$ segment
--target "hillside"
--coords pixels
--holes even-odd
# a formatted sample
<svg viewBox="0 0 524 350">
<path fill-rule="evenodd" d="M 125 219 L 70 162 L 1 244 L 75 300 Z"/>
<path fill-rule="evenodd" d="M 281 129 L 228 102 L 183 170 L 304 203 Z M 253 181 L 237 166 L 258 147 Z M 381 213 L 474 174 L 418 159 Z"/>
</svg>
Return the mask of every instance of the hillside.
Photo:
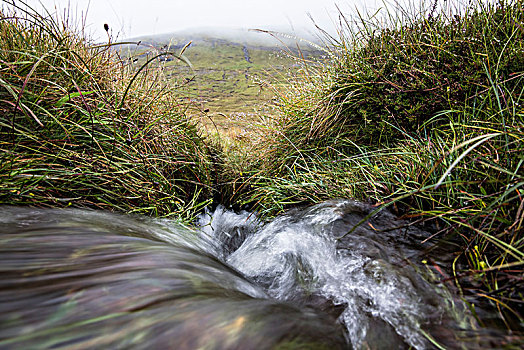
<svg viewBox="0 0 524 350">
<path fill-rule="evenodd" d="M 317 60 L 324 54 L 315 43 L 316 39 L 306 33 L 300 38 L 278 32 L 260 32 L 244 29 L 201 28 L 168 34 L 135 38 L 127 41 L 138 43 L 123 46 L 124 54 L 135 58 L 134 64 L 139 68 L 147 59 L 164 52 L 180 53 L 182 51 L 185 62 L 168 55 L 160 57 L 166 74 L 174 85 L 187 96 L 187 101 L 191 102 L 190 115 L 200 118 L 211 132 L 216 128 L 224 134 L 239 136 L 243 129 L 259 114 L 270 115 L 274 113 L 270 102 L 273 97 L 272 91 L 267 88 L 266 80 L 279 81 L 286 84 L 289 73 L 297 70 L 303 64 L 295 57 L 300 56 L 307 60 Z"/>
</svg>

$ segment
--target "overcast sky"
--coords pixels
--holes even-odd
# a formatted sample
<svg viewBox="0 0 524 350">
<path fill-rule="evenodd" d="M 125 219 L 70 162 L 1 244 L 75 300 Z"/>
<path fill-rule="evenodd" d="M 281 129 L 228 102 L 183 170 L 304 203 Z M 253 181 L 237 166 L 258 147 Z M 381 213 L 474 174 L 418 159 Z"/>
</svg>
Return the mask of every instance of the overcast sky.
<svg viewBox="0 0 524 350">
<path fill-rule="evenodd" d="M 117 36 L 121 39 L 128 37 L 134 37 L 142 35 L 168 33 L 183 29 L 207 26 L 260 28 L 276 26 L 288 29 L 301 27 L 314 28 L 307 14 L 310 13 L 317 23 L 328 30 L 334 29 L 333 22 L 337 17 L 335 2 L 345 13 L 354 12 L 355 6 L 376 8 L 376 0 L 169 0 L 36 0 L 23 0 L 36 7 L 41 3 L 53 13 L 57 9 L 69 8 L 73 14 L 84 16 L 87 11 L 87 31 L 94 39 L 104 37 L 103 26 L 107 22 L 111 27 L 113 36 Z"/>
</svg>

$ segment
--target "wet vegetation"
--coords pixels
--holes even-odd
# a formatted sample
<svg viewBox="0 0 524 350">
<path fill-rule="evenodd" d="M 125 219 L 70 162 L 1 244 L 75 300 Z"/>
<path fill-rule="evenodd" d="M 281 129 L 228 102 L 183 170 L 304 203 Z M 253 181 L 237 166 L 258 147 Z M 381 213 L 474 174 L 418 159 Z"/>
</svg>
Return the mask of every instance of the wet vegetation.
<svg viewBox="0 0 524 350">
<path fill-rule="evenodd" d="M 49 16 L 44 17 L 21 5 L 15 14 L 3 11 L 0 18 L 0 200 L 4 204 L 26 204 L 52 206 L 83 206 L 156 215 L 189 215 L 206 203 L 211 194 L 212 170 L 209 146 L 204 142 L 195 123 L 184 114 L 184 106 L 176 92 L 164 79 L 161 71 L 151 66 L 147 69 L 137 70 L 121 62 L 111 49 L 111 44 L 96 45 L 79 35 L 80 31 L 67 27 L 66 18 L 61 22 Z"/>
<path fill-rule="evenodd" d="M 457 256 L 450 269 L 458 286 L 468 295 L 476 295 L 493 304 L 500 312 L 503 319 L 522 320 L 524 247 L 523 225 L 524 213 L 524 112 L 523 108 L 524 78 L 524 11 L 522 1 L 501 1 L 496 3 L 472 2 L 462 7 L 437 10 L 438 1 L 425 8 L 354 20 L 343 16 L 339 37 L 327 37 L 331 44 L 326 50 L 332 58 L 322 67 L 308 66 L 284 90 L 275 85 L 281 115 L 267 124 L 262 135 L 252 146 L 257 157 L 252 157 L 241 188 L 249 190 L 237 194 L 246 202 L 255 203 L 262 212 L 274 213 L 295 205 L 322 201 L 332 197 L 353 198 L 368 201 L 433 229 L 435 239 L 452 236 L 457 237 Z M 442 280 L 453 278 L 441 273 Z"/>
<path fill-rule="evenodd" d="M 453 281 L 466 297 L 492 304 L 507 327 L 516 329 L 522 321 L 524 278 L 524 104 L 524 12 L 522 0 L 491 2 L 475 1 L 460 5 L 435 1 L 425 7 L 351 17 L 342 16 L 338 37 L 325 36 L 325 63 L 305 61 L 300 54 L 284 65 L 301 64 L 269 83 L 278 111 L 255 116 L 248 133 L 233 147 L 205 132 L 192 111 L 228 114 L 246 106 L 260 89 L 242 74 L 264 69 L 257 65 L 257 52 L 243 62 L 245 53 L 242 47 L 231 47 L 242 63 L 230 62 L 228 68 L 213 69 L 205 59 L 192 70 L 184 66 L 214 51 L 208 48 L 183 48 L 151 48 L 150 57 L 134 62 L 119 56 L 116 43 L 95 44 L 66 22 L 19 6 L 16 13 L 3 9 L 0 18 L 0 204 L 91 207 L 161 216 L 170 215 L 187 221 L 212 200 L 251 207 L 268 217 L 296 205 L 316 203 L 333 198 L 357 198 L 389 210 L 434 231 L 434 240 L 454 236 L 456 259 L 446 272 L 434 266 L 442 281 Z M 232 91 L 224 91 L 223 103 L 218 103 L 214 81 L 235 71 L 239 78 L 236 87 L 246 88 L 246 96 L 234 103 Z M 210 94 L 192 99 L 199 94 L 193 84 Z M 176 66 L 181 70 L 180 76 L 165 67 Z"/>
</svg>

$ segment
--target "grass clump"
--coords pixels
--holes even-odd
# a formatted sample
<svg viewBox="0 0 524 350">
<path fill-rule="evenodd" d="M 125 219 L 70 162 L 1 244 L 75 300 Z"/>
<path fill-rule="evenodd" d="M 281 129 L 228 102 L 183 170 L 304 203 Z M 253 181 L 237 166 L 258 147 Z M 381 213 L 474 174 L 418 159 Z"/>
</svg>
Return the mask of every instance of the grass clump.
<svg viewBox="0 0 524 350">
<path fill-rule="evenodd" d="M 461 238 L 461 248 L 453 268 L 459 285 L 494 303 L 505 314 L 512 314 L 523 320 L 517 309 L 523 305 L 524 269 L 524 157 L 524 12 L 522 1 L 474 2 L 460 8 L 447 7 L 437 11 L 438 1 L 420 9 L 359 18 L 358 26 L 342 15 L 339 38 L 328 37 L 329 61 L 324 65 L 307 65 L 285 90 L 275 86 L 281 116 L 266 123 L 265 136 L 254 146 L 259 155 L 251 165 L 251 171 L 245 180 L 249 192 L 241 194 L 244 201 L 256 203 L 260 211 L 273 214 L 293 204 L 316 202 L 335 197 L 349 197 L 373 202 L 435 229 L 435 238 L 451 233 Z"/>
<path fill-rule="evenodd" d="M 50 15 L 42 16 L 25 3 L 13 4 L 0 12 L 0 204 L 27 204 L 43 206 L 83 206 L 157 215 L 190 215 L 210 198 L 213 171 L 208 148 L 200 136 L 197 126 L 186 117 L 175 92 L 166 84 L 160 68 L 151 63 L 136 69 L 120 60 L 111 43 L 96 44 L 81 36 L 66 22 Z"/>
</svg>

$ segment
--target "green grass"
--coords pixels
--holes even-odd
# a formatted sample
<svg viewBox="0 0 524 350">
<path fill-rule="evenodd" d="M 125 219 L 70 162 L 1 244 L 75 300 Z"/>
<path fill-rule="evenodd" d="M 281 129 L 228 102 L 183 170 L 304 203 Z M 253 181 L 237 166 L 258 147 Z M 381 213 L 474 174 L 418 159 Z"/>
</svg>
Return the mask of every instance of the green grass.
<svg viewBox="0 0 524 350">
<path fill-rule="evenodd" d="M 266 122 L 261 137 L 253 141 L 236 175 L 243 178 L 233 195 L 234 200 L 253 204 L 260 212 L 273 215 L 297 204 L 314 203 L 335 197 L 354 198 L 374 202 L 418 223 L 435 229 L 434 241 L 448 234 L 460 237 L 462 248 L 453 267 L 458 284 L 467 295 L 475 294 L 522 321 L 522 315 L 514 311 L 523 305 L 524 225 L 524 24 L 523 2 L 515 0 L 495 3 L 473 2 L 459 9 L 450 7 L 441 12 L 433 11 L 433 4 L 397 14 L 382 11 L 372 16 L 361 15 L 358 27 L 343 16 L 339 37 L 328 37 L 326 51 L 332 60 L 322 66 L 308 65 L 284 86 L 274 85 L 281 115 Z"/>
<path fill-rule="evenodd" d="M 184 57 L 190 62 L 191 66 L 177 60 L 171 60 L 162 64 L 166 76 L 173 86 L 177 86 L 179 91 L 183 92 L 189 103 L 187 113 L 203 124 L 208 134 L 225 138 L 230 142 L 247 137 L 254 121 L 259 120 L 258 115 L 274 113 L 274 109 L 272 105 L 273 91 L 267 87 L 267 80 L 286 82 L 286 74 L 296 70 L 297 60 L 290 54 L 295 47 L 287 48 L 283 46 L 270 46 L 251 41 L 243 43 L 243 39 L 231 40 L 207 37 L 183 38 L 173 33 L 173 36 L 143 37 L 139 46 L 134 45 L 124 46 L 123 56 L 131 55 L 141 57 L 134 64 L 138 68 L 152 55 L 159 50 L 183 51 Z M 303 43 L 302 54 L 309 58 L 319 56 L 322 52 Z M 249 63 L 245 56 L 245 49 L 249 56 Z M 186 46 L 191 41 L 191 45 Z"/>
<path fill-rule="evenodd" d="M 261 91 L 260 86 L 255 83 L 256 77 L 264 73 L 270 66 L 275 51 L 251 48 L 249 52 L 252 63 L 247 62 L 244 58 L 243 47 L 239 45 L 217 43 L 214 47 L 210 45 L 198 45 L 188 48 L 184 54 L 193 65 L 191 70 L 173 61 L 166 66 L 174 68 L 170 72 L 176 79 L 181 73 L 194 78 L 188 84 L 188 94 L 199 109 L 193 113 L 198 114 L 204 110 L 209 109 L 209 114 L 222 113 L 228 115 L 232 113 L 255 113 L 257 108 L 272 98 L 267 91 Z"/>
<path fill-rule="evenodd" d="M 214 173 L 208 145 L 204 142 L 196 125 L 184 113 L 185 104 L 172 87 L 165 83 L 162 69 L 152 63 L 138 70 L 124 64 L 116 55 L 111 44 L 96 45 L 78 34 L 79 30 L 67 29 L 67 21 L 41 15 L 21 4 L 10 12 L 4 9 L 0 15 L 0 204 L 27 204 L 43 206 L 83 206 L 157 215 L 190 216 L 210 199 Z"/>
<path fill-rule="evenodd" d="M 288 79 L 304 65 L 303 57 L 309 60 L 316 60 L 324 53 L 311 45 L 303 44 L 300 49 L 300 59 L 292 54 L 297 50 L 295 46 L 274 46 L 260 45 L 255 42 L 240 44 L 242 40 L 234 41 L 204 37 L 182 38 L 175 35 L 174 37 L 158 36 L 139 38 L 140 45 L 123 46 L 122 57 L 138 57 L 134 64 L 135 68 L 141 67 L 146 61 L 162 50 L 181 52 L 190 65 L 178 60 L 171 60 L 160 64 L 171 85 L 176 87 L 181 96 L 185 96 L 186 108 L 185 113 L 200 123 L 208 142 L 217 153 L 217 175 L 215 199 L 221 202 L 230 202 L 233 195 L 242 185 L 243 172 L 248 166 L 250 150 L 248 141 L 259 137 L 261 124 L 264 119 L 273 118 L 277 111 L 273 103 L 275 90 L 271 87 L 277 83 L 282 87 L 290 83 Z M 250 62 L 246 61 L 244 48 L 248 50 Z"/>
<path fill-rule="evenodd" d="M 262 50 L 251 50 L 252 63 L 245 62 L 241 46 L 189 47 L 180 58 L 180 49 L 147 47 L 148 55 L 125 61 L 118 56 L 115 43 L 95 45 L 64 22 L 21 8 L 15 13 L 0 12 L 0 203 L 45 206 L 79 206 L 158 215 L 170 215 L 188 220 L 205 205 L 214 201 L 251 206 L 268 217 L 298 204 L 308 204 L 339 197 L 367 200 L 434 230 L 432 240 L 451 235 L 459 238 L 461 246 L 454 264 L 448 267 L 465 296 L 475 295 L 495 306 L 510 329 L 512 320 L 522 323 L 524 247 L 524 17 L 522 0 L 501 1 L 496 4 L 478 1 L 456 9 L 449 1 L 442 12 L 434 11 L 434 2 L 422 8 L 360 16 L 357 25 L 341 14 L 341 27 L 337 37 L 326 37 L 328 61 L 322 64 L 285 56 L 268 78 L 266 68 L 272 54 Z M 248 113 L 260 99 L 276 98 L 276 109 L 250 116 L 248 136 L 235 141 L 223 130 L 247 127 L 245 121 L 231 123 L 233 113 Z M 197 117 L 222 131 L 214 136 L 204 132 Z M 259 95 L 260 86 L 272 89 L 265 95 Z M 157 57 L 173 57 L 171 62 L 158 62 Z M 259 77 L 261 85 L 252 84 L 254 75 Z"/>
</svg>

